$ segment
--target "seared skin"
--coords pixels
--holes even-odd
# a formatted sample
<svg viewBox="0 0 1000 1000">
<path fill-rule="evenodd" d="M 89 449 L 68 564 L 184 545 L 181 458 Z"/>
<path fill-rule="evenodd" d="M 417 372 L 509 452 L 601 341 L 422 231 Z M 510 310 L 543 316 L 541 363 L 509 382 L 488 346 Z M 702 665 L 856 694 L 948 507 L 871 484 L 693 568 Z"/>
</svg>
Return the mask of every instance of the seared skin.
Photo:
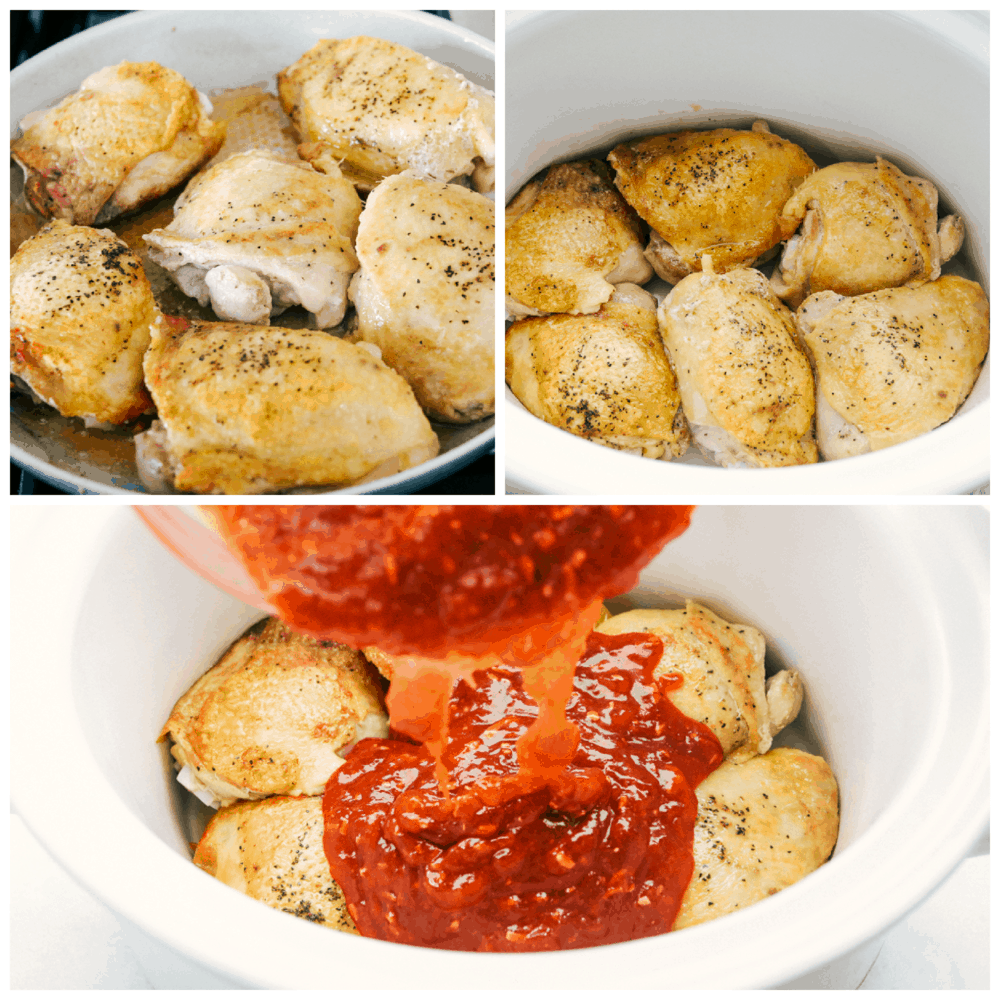
<svg viewBox="0 0 1000 1000">
<path fill-rule="evenodd" d="M 778 748 L 742 763 L 727 760 L 696 789 L 699 806 L 694 841 L 695 871 L 672 929 L 677 930 L 711 920 L 746 907 L 788 887 L 818 868 L 831 856 L 839 833 L 838 787 L 832 772 L 824 759 L 792 748 Z"/>
<path fill-rule="evenodd" d="M 796 321 L 815 364 L 818 392 L 817 433 L 824 458 L 835 459 L 882 449 L 923 434 L 951 418 L 974 386 L 989 346 L 989 304 L 979 284 L 956 276 L 946 276 L 913 288 L 885 289 L 849 299 L 827 290 L 810 296 L 797 311 Z"/>
<path fill-rule="evenodd" d="M 270 316 L 298 303 L 314 314 L 318 328 L 332 327 L 344 318 L 347 285 L 358 264 L 353 245 L 363 204 L 352 185 L 342 178 L 334 163 L 329 176 L 302 162 L 290 163 L 271 153 L 257 150 L 235 155 L 198 175 L 177 201 L 171 225 L 144 235 L 151 259 L 167 269 L 184 292 L 198 298 L 201 305 L 211 303 L 219 318 L 268 325 Z M 210 273 L 218 269 L 244 268 L 264 280 L 268 291 L 246 305 L 239 295 L 240 287 L 253 279 L 236 280 L 233 291 L 220 290 Z"/>
<path fill-rule="evenodd" d="M 152 343 L 144 359 L 145 376 L 164 428 L 175 489 L 204 493 L 264 493 L 296 486 L 348 484 L 389 465 L 392 472 L 412 467 L 437 455 L 438 440 L 405 382 L 366 347 L 353 345 L 322 332 L 234 323 L 195 323 L 166 319 L 153 327 Z"/>
<path fill-rule="evenodd" d="M 519 320 L 511 325 L 506 334 L 506 379 L 516 397 L 539 419 L 600 444 L 654 458 L 677 458 L 685 452 L 690 439 L 674 374 L 657 329 L 655 312 L 640 306 L 610 301 L 594 316 L 557 315 Z"/>
<path fill-rule="evenodd" d="M 343 894 L 331 877 L 323 848 L 322 796 L 296 798 L 276 797 L 224 807 L 211 820 L 194 854 L 194 863 L 208 873 L 233 888 L 272 907 L 332 929 L 356 934 L 357 930 L 347 910 Z"/>
<path fill-rule="evenodd" d="M 826 290 L 852 296 L 905 284 L 912 287 L 940 277 L 942 263 L 952 257 L 961 247 L 965 229 L 956 215 L 937 222 L 938 191 L 932 183 L 922 178 L 908 176 L 880 156 L 874 164 L 844 162 L 818 170 L 803 182 L 782 210 L 782 226 L 802 224 L 802 230 L 787 242 L 780 265 L 772 277 L 772 288 L 794 308 L 810 294 Z"/>
<path fill-rule="evenodd" d="M 362 36 L 320 41 L 294 64 L 278 74 L 278 87 L 281 104 L 307 142 L 325 142 L 334 157 L 342 160 L 343 174 L 361 190 L 369 191 L 386 177 L 410 168 L 419 177 L 441 181 L 472 174 L 477 191 L 492 191 L 495 156 L 493 95 L 452 69 L 394 42 Z"/>
<path fill-rule="evenodd" d="M 374 670 L 357 651 L 333 642 L 322 643 L 294 632 L 276 618 L 249 629 L 177 702 L 159 737 L 173 739 L 172 754 L 179 765 L 189 767 L 186 786 L 203 788 L 224 806 L 240 799 L 258 799 L 268 795 L 321 795 L 330 774 L 344 763 L 338 752 L 362 735 L 388 735 L 388 719 Z"/>
<path fill-rule="evenodd" d="M 663 299 L 658 312 L 660 331 L 674 365 L 686 415 L 696 443 L 706 456 L 722 466 L 773 467 L 816 462 L 817 454 L 812 428 L 815 405 L 813 378 L 807 358 L 799 345 L 793 316 L 773 292 L 761 272 L 744 268 L 717 275 L 710 270 L 686 277 Z"/>
<path fill-rule="evenodd" d="M 369 196 L 360 220 L 356 248 L 361 267 L 350 284 L 349 296 L 357 308 L 358 328 L 354 337 L 378 345 L 385 362 L 409 382 L 421 406 L 433 419 L 462 424 L 493 414 L 495 406 L 494 361 L 494 285 L 495 233 L 493 201 L 462 187 L 402 175 L 386 179 Z"/>
<path fill-rule="evenodd" d="M 123 63 L 97 71 L 82 82 L 79 92 L 70 96 L 31 125 L 20 139 L 11 142 L 11 155 L 26 170 L 25 193 L 41 215 L 84 225 L 113 218 L 165 194 L 215 154 L 225 139 L 225 126 L 209 120 L 193 87 L 177 73 L 154 62 Z"/>
<path fill-rule="evenodd" d="M 690 599 L 683 610 L 641 609 L 613 616 L 596 627 L 595 631 L 614 635 L 635 632 L 652 633 L 664 642 L 663 656 L 654 671 L 654 677 L 670 674 L 681 674 L 686 682 L 667 695 L 682 713 L 707 725 L 719 740 L 728 759 L 738 762 L 769 750 L 773 735 L 768 702 L 765 691 L 764 666 L 765 642 L 760 632 L 751 626 L 731 624 Z"/>
<path fill-rule="evenodd" d="M 646 283 L 652 276 L 652 270 L 642 255 L 643 226 L 637 216 L 612 185 L 609 170 L 602 161 L 590 160 L 551 166 L 542 181 L 531 181 L 508 206 L 506 216 L 506 291 L 509 313 L 518 316 L 551 313 L 594 313 L 610 298 L 615 282 Z"/>
<path fill-rule="evenodd" d="M 65 416 L 82 418 L 89 423 L 121 424 L 153 409 L 152 403 L 143 383 L 142 358 L 150 342 L 150 328 L 159 313 L 149 284 L 138 258 L 110 230 L 96 230 L 55 220 L 22 244 L 10 261 L 11 372 L 24 380 L 42 398 Z"/>
<path fill-rule="evenodd" d="M 628 202 L 661 240 L 652 239 L 647 255 L 660 277 L 672 283 L 701 268 L 701 255 L 710 253 L 717 273 L 752 263 L 793 233 L 797 224 L 782 219 L 781 211 L 798 184 L 815 169 L 815 165 L 800 147 L 769 132 L 765 123 L 757 122 L 751 130 L 720 129 L 702 132 L 690 131 L 660 135 L 619 145 L 607 157 L 617 172 L 615 183 Z"/>
</svg>

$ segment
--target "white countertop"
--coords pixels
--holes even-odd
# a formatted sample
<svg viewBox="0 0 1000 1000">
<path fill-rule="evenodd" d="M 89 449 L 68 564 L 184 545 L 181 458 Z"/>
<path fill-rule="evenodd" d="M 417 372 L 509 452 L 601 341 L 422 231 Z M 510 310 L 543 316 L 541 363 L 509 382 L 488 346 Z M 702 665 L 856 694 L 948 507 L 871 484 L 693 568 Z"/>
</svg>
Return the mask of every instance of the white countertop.
<svg viewBox="0 0 1000 1000">
<path fill-rule="evenodd" d="M 11 816 L 10 989 L 152 989 L 136 954 L 124 941 L 119 922 L 113 913 L 82 889 L 54 862 L 16 814 Z M 989 856 L 967 858 L 936 892 L 888 935 L 875 963 L 863 982 L 861 989 L 989 989 Z"/>
</svg>

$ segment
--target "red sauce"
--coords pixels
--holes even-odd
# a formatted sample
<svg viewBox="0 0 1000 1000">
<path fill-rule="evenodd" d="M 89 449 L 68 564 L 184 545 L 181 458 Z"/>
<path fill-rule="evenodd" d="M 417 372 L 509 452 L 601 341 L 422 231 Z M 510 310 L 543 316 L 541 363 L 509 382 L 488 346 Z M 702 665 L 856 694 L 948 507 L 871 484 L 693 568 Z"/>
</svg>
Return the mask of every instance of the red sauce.
<svg viewBox="0 0 1000 1000">
<path fill-rule="evenodd" d="M 312 506 L 224 505 L 207 508 L 221 519 L 223 531 L 260 589 L 288 624 L 315 637 L 440 660 L 456 654 L 480 658 L 502 649 L 508 660 L 532 663 L 549 629 L 602 598 L 626 592 L 634 585 L 639 570 L 669 541 L 688 527 L 691 506 L 516 506 L 512 505 Z"/>
<path fill-rule="evenodd" d="M 678 714 L 651 676 L 661 652 L 659 641 L 641 636 L 607 638 L 592 634 L 602 598 L 631 590 L 643 565 L 688 526 L 692 508 L 661 506 L 223 506 L 209 508 L 267 600 L 289 625 L 310 635 L 397 654 L 388 701 L 392 730 L 415 741 L 363 739 L 331 779 L 324 800 L 327 856 L 362 934 L 449 949 L 545 950 L 619 941 L 669 931 L 694 867 L 691 848 L 697 805 L 692 789 L 722 760 L 718 742 L 706 728 Z"/>
<path fill-rule="evenodd" d="M 329 780 L 324 798 L 325 852 L 360 932 L 367 936 L 423 946 L 482 951 L 540 951 L 611 943 L 670 931 L 693 870 L 692 842 L 697 806 L 694 789 L 723 759 L 720 744 L 708 728 L 682 715 L 663 694 L 680 683 L 678 675 L 652 679 L 663 648 L 659 639 L 645 635 L 608 636 L 592 633 L 576 671 L 565 712 L 582 734 L 568 767 L 549 779 L 520 767 L 517 746 L 537 715 L 537 707 L 524 692 L 519 672 L 504 666 L 476 675 L 476 687 L 462 681 L 455 690 L 444 760 L 451 778 L 450 796 L 442 793 L 433 757 L 421 746 L 393 739 L 364 739 Z"/>
</svg>

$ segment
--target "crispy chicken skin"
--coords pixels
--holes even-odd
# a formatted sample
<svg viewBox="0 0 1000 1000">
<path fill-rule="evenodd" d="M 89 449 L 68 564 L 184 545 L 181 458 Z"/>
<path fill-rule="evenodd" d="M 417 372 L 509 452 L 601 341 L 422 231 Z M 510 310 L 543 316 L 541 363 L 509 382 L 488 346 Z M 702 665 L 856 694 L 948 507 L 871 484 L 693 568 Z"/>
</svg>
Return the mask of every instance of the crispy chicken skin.
<svg viewBox="0 0 1000 1000">
<path fill-rule="evenodd" d="M 263 324 L 292 305 L 300 304 L 313 314 L 318 328 L 332 327 L 342 320 L 346 307 L 346 289 L 358 264 L 353 245 L 363 204 L 352 185 L 341 176 L 336 164 L 328 164 L 329 175 L 303 162 L 290 163 L 262 149 L 230 157 L 195 177 L 174 206 L 174 218 L 168 227 L 144 235 L 151 259 L 167 269 L 182 291 L 211 306 L 220 319 Z"/>
<path fill-rule="evenodd" d="M 817 436 L 824 459 L 836 459 L 882 449 L 923 434 L 950 419 L 971 391 L 989 347 L 989 304 L 979 284 L 957 276 L 946 276 L 913 288 L 885 289 L 847 299 L 829 290 L 809 296 L 799 309 L 795 318 L 815 365 L 817 384 Z"/>
<path fill-rule="evenodd" d="M 333 881 L 323 848 L 323 829 L 322 796 L 307 797 L 273 797 L 261 801 L 240 803 L 220 809 L 208 825 L 194 855 L 194 864 L 227 885 L 274 908 L 336 930 L 357 934 L 339 886 Z"/>
<path fill-rule="evenodd" d="M 658 315 L 660 331 L 674 366 L 687 419 L 696 444 L 709 460 L 727 467 L 774 467 L 817 462 L 813 429 L 815 398 L 812 371 L 798 339 L 793 315 L 775 295 L 764 276 L 755 269 L 739 269 L 716 275 L 706 257 L 705 270 L 682 279 L 660 304 Z"/>
<path fill-rule="evenodd" d="M 192 791 L 207 792 L 214 804 L 228 805 L 239 799 L 258 799 L 270 795 L 321 795 L 329 775 L 344 762 L 339 753 L 365 735 L 388 735 L 388 720 L 375 671 L 357 651 L 334 642 L 320 642 L 294 632 L 277 619 L 269 619 L 251 628 L 177 702 L 159 738 L 172 737 L 172 756 L 187 772 L 181 781 Z"/>
<path fill-rule="evenodd" d="M 384 178 L 410 168 L 417 176 L 442 182 L 470 174 L 478 191 L 492 191 L 495 154 L 493 95 L 450 68 L 394 42 L 364 36 L 320 41 L 294 64 L 278 74 L 278 92 L 283 107 L 307 142 L 324 142 L 342 163 L 343 174 L 362 191 L 369 191 Z"/>
<path fill-rule="evenodd" d="M 110 231 L 72 225 L 56 219 L 21 245 L 10 262 L 11 372 L 21 378 L 39 396 L 65 416 L 81 417 L 89 424 L 122 424 L 154 408 L 143 384 L 142 357 L 150 341 L 150 326 L 159 313 L 150 286 L 138 258 Z"/>
<path fill-rule="evenodd" d="M 298 486 L 351 484 L 370 474 L 390 474 L 427 461 L 438 453 L 438 440 L 404 380 L 378 359 L 376 347 L 350 344 L 323 332 L 233 323 L 205 323 L 166 318 L 152 326 L 152 342 L 144 360 L 145 379 L 158 409 L 159 421 L 137 440 L 137 456 L 148 436 L 161 446 L 171 484 L 175 489 L 203 493 L 263 493 Z"/>
<path fill-rule="evenodd" d="M 731 624 L 690 599 L 683 610 L 641 609 L 616 615 L 598 624 L 594 631 L 613 635 L 641 632 L 657 635 L 663 642 L 663 655 L 654 672 L 654 677 L 670 674 L 681 674 L 685 682 L 677 689 L 669 692 L 668 697 L 681 712 L 709 727 L 719 740 L 727 759 L 737 763 L 766 752 L 779 728 L 772 723 L 769 699 L 765 690 L 764 664 L 765 642 L 759 631 L 748 625 Z M 778 674 L 789 687 L 802 688 L 796 672 L 784 671 Z M 798 709 L 783 699 L 785 706 L 780 712 L 783 725 L 791 721 Z"/>
<path fill-rule="evenodd" d="M 698 813 L 694 841 L 695 871 L 672 929 L 677 930 L 711 920 L 746 907 L 789 886 L 819 868 L 830 856 L 837 842 L 839 826 L 838 787 L 830 767 L 822 758 L 792 748 L 777 748 L 740 764 L 729 758 L 697 787 Z"/>
<path fill-rule="evenodd" d="M 456 185 L 401 175 L 386 179 L 368 196 L 359 227 L 356 248 L 361 267 L 350 284 L 349 295 L 357 310 L 358 327 L 354 337 L 378 345 L 386 362 L 409 382 L 422 408 L 436 420 L 454 423 L 472 422 L 495 412 L 494 357 L 494 272 L 495 244 L 494 203 L 486 197 Z"/>
<path fill-rule="evenodd" d="M 215 154 L 224 141 L 225 126 L 209 120 L 197 91 L 179 74 L 154 62 L 136 63 L 125 62 L 99 70 L 85 79 L 78 90 L 29 126 L 21 138 L 11 142 L 11 155 L 25 170 L 25 193 L 40 214 L 84 225 L 113 218 L 165 194 Z"/>
<path fill-rule="evenodd" d="M 792 233 L 798 224 L 782 218 L 781 211 L 797 186 L 816 166 L 799 146 L 770 133 L 765 122 L 756 122 L 751 130 L 720 129 L 702 132 L 688 131 L 655 136 L 618 145 L 607 157 L 617 173 L 615 182 L 625 199 L 654 230 L 646 254 L 659 277 L 672 283 L 701 268 L 701 256 L 709 251 L 717 273 L 755 262 Z"/>
<path fill-rule="evenodd" d="M 530 182 L 507 207 L 505 243 L 507 310 L 514 317 L 552 313 L 595 313 L 610 297 L 616 282 L 646 283 L 654 273 L 642 254 L 643 228 L 640 220 L 613 186 L 607 164 L 596 159 L 550 166 L 543 180 Z"/>
<path fill-rule="evenodd" d="M 656 326 L 655 299 L 647 295 L 652 307 L 609 301 L 594 315 L 557 315 L 519 320 L 512 324 L 506 334 L 506 380 L 514 394 L 532 414 L 562 429 L 600 444 L 652 458 L 677 458 L 685 452 L 691 438 L 682 411 L 676 379 Z"/>
<path fill-rule="evenodd" d="M 804 181 L 785 205 L 781 217 L 782 228 L 803 229 L 786 243 L 780 265 L 772 276 L 772 288 L 794 308 L 811 293 L 828 290 L 851 296 L 902 285 L 914 286 L 940 277 L 941 265 L 960 249 L 965 232 L 960 217 L 948 216 L 939 223 L 937 215 L 938 193 L 936 187 L 925 179 L 905 175 L 891 163 L 879 157 L 874 164 L 843 162 L 818 170 Z"/>
</svg>

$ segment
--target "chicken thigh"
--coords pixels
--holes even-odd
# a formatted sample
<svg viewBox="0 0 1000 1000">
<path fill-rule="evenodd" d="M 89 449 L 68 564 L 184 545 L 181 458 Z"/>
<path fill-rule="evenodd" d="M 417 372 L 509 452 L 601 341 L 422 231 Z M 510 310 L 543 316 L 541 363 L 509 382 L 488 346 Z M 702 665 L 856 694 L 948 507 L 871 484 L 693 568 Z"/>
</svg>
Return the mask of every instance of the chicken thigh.
<svg viewBox="0 0 1000 1000">
<path fill-rule="evenodd" d="M 782 225 L 803 229 L 789 239 L 771 281 L 776 293 L 796 308 L 810 293 L 831 290 L 844 295 L 856 295 L 905 284 L 914 286 L 940 277 L 941 265 L 961 248 L 965 229 L 959 217 L 937 218 L 938 191 L 933 184 L 925 179 L 906 175 L 880 156 L 874 164 L 842 162 L 817 171 L 800 186 L 782 210 Z"/>
<path fill-rule="evenodd" d="M 720 742 L 727 759 L 736 763 L 767 752 L 779 727 L 772 723 L 771 706 L 773 702 L 783 726 L 792 720 L 802 700 L 777 689 L 778 696 L 770 700 L 765 689 L 764 663 L 765 647 L 764 637 L 752 626 L 731 624 L 690 599 L 683 610 L 640 609 L 618 614 L 596 625 L 595 631 L 606 634 L 651 633 L 663 641 L 663 655 L 653 675 L 680 674 L 685 682 L 667 695 L 680 711 L 710 728 Z M 782 671 L 774 677 L 782 679 L 779 688 L 802 691 L 796 671 Z"/>
<path fill-rule="evenodd" d="M 441 181 L 470 174 L 477 191 L 492 191 L 495 156 L 493 95 L 452 69 L 396 43 L 369 37 L 321 40 L 292 66 L 278 74 L 278 91 L 283 107 L 307 142 L 324 142 L 342 163 L 343 174 L 360 189 L 368 192 L 386 177 L 410 168 L 417 177 Z"/>
<path fill-rule="evenodd" d="M 158 408 L 159 420 L 136 439 L 137 459 L 148 485 L 155 489 L 164 481 L 174 488 L 201 493 L 265 493 L 297 486 L 352 484 L 369 475 L 390 475 L 435 457 L 439 442 L 405 381 L 382 362 L 371 345 L 353 345 L 323 332 L 231 323 L 193 323 L 164 317 L 152 327 L 152 342 L 144 360 L 146 382 Z"/>
<path fill-rule="evenodd" d="M 102 69 L 86 78 L 77 91 L 28 127 L 21 138 L 11 142 L 11 155 L 25 170 L 25 193 L 40 214 L 83 225 L 106 221 L 159 197 L 184 180 L 217 151 L 224 141 L 225 127 L 209 120 L 210 106 L 181 75 L 154 62 L 124 63 Z"/>
<path fill-rule="evenodd" d="M 378 345 L 387 364 L 407 379 L 423 409 L 437 420 L 464 424 L 492 414 L 495 406 L 494 363 L 494 269 L 495 247 L 494 203 L 484 196 L 456 185 L 424 180 L 404 174 L 386 179 L 369 195 L 360 222 L 356 246 L 360 269 L 352 281 L 348 293 L 357 310 L 358 326 L 354 338 Z"/>
<path fill-rule="evenodd" d="M 657 329 L 654 298 L 635 286 L 621 286 L 648 299 L 643 305 L 615 301 L 615 296 L 594 315 L 559 315 L 519 320 L 506 333 L 506 379 L 513 393 L 533 415 L 568 432 L 606 446 L 653 458 L 677 458 L 686 451 L 690 439 L 674 374 Z"/>
<path fill-rule="evenodd" d="M 798 223 L 782 218 L 781 211 L 797 186 L 816 166 L 799 146 L 770 133 L 765 122 L 755 122 L 751 130 L 720 129 L 701 132 L 688 131 L 651 137 L 618 145 L 607 158 L 618 174 L 615 182 L 625 199 L 653 229 L 646 255 L 659 276 L 672 284 L 701 268 L 701 255 L 710 252 L 717 272 L 754 263 L 792 234 Z"/>
<path fill-rule="evenodd" d="M 300 304 L 313 314 L 318 328 L 333 327 L 344 318 L 348 282 L 359 265 L 353 247 L 363 203 L 351 184 L 342 177 L 335 163 L 327 165 L 328 175 L 303 162 L 291 163 L 267 151 L 259 150 L 235 155 L 196 176 L 177 201 L 171 225 L 144 235 L 151 259 L 168 270 L 180 289 L 204 306 L 210 302 L 219 319 L 268 325 L 270 316 L 279 314 L 291 305 Z"/>
<path fill-rule="evenodd" d="M 344 751 L 364 736 L 388 736 L 388 721 L 376 672 L 356 650 L 333 642 L 320 642 L 293 632 L 277 618 L 254 625 L 178 700 L 159 738 L 172 737 L 172 755 L 181 768 L 178 780 L 210 806 L 228 805 L 239 799 L 258 799 L 270 795 L 321 795 L 331 773 L 342 765 Z"/>
<path fill-rule="evenodd" d="M 329 928 L 356 934 L 357 930 L 347 910 L 343 893 L 331 876 L 323 845 L 324 822 L 321 796 L 303 797 L 280 797 L 223 807 L 210 821 L 194 855 L 194 864 L 230 887 L 274 908 Z"/>
<path fill-rule="evenodd" d="M 817 454 L 813 435 L 814 385 L 809 363 L 799 344 L 793 315 L 775 295 L 764 276 L 754 269 L 740 269 L 716 275 L 706 256 L 703 272 L 683 278 L 660 304 L 658 314 L 660 330 L 676 372 L 684 409 L 695 442 L 708 459 L 728 467 L 771 467 L 816 462 Z"/>
<path fill-rule="evenodd" d="M 602 161 L 590 160 L 551 166 L 542 181 L 531 181 L 512 201 L 506 212 L 506 303 L 510 317 L 536 316 L 548 313 L 594 313 L 610 298 L 615 284 L 622 281 L 642 285 L 653 277 L 652 269 L 642 254 L 643 227 L 639 219 L 612 185 L 609 170 Z"/>
<path fill-rule="evenodd" d="M 695 870 L 672 929 L 677 930 L 705 922 L 746 907 L 780 891 L 816 870 L 829 858 L 837 842 L 839 827 L 838 787 L 830 767 L 822 758 L 792 748 L 777 748 L 742 763 L 726 760 L 697 787 L 698 814 L 694 837 Z"/>
<path fill-rule="evenodd" d="M 817 436 L 823 458 L 836 459 L 882 449 L 925 433 L 950 419 L 973 387 L 989 347 L 989 305 L 979 284 L 956 276 L 946 276 L 913 288 L 885 289 L 849 299 L 828 290 L 808 297 L 795 317 L 815 365 L 817 384 Z"/>
<path fill-rule="evenodd" d="M 33 392 L 65 416 L 82 417 L 88 426 L 124 423 L 154 408 L 143 383 L 142 359 L 150 340 L 150 327 L 159 314 L 149 282 L 136 255 L 109 230 L 97 230 L 56 219 L 20 246 L 10 261 L 11 372 L 23 380 Z"/>
</svg>

